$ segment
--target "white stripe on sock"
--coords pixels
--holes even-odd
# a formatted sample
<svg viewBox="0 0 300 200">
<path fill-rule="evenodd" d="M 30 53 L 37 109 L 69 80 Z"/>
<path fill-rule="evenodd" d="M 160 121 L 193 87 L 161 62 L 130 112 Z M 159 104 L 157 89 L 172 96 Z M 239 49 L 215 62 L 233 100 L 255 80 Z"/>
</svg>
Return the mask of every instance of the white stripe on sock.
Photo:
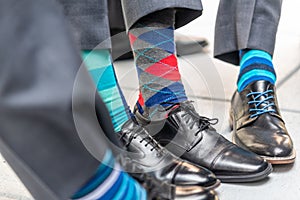
<svg viewBox="0 0 300 200">
<path fill-rule="evenodd" d="M 106 193 L 107 193 L 110 188 L 114 185 L 120 175 L 121 171 L 121 168 L 118 163 L 117 165 L 116 163 L 115 167 L 112 172 L 106 180 L 94 190 L 90 193 L 86 195 L 85 196 L 78 199 L 79 200 L 94 200 L 102 196 Z"/>
</svg>

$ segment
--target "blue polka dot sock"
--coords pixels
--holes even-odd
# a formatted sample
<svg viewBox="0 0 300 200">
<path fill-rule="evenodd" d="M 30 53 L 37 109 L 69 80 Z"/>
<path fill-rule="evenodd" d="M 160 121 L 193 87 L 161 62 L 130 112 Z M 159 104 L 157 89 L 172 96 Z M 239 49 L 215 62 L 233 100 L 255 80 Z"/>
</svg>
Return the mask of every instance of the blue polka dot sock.
<svg viewBox="0 0 300 200">
<path fill-rule="evenodd" d="M 241 50 L 240 53 L 240 72 L 238 78 L 237 85 L 239 93 L 240 92 L 249 84 L 255 81 L 263 80 L 268 81 L 273 84 L 275 84 L 276 80 L 276 74 L 273 65 L 272 58 L 270 54 L 264 51 L 258 50 Z"/>
<path fill-rule="evenodd" d="M 83 187 L 72 196 L 72 199 L 85 200 L 106 200 L 110 199 L 117 200 L 130 200 L 134 199 L 145 200 L 147 199 L 147 195 L 145 189 L 137 182 L 131 177 L 127 173 L 123 172 L 118 163 L 116 163 L 112 154 L 111 151 L 107 151 L 101 164 L 98 169 L 96 173 Z"/>
<path fill-rule="evenodd" d="M 123 124 L 130 118 L 131 118 L 132 114 L 121 90 L 117 80 L 112 62 L 110 52 L 109 50 L 81 50 L 83 60 L 92 78 L 96 85 L 98 91 L 101 97 L 105 103 L 109 111 L 110 115 L 112 119 L 113 125 L 116 132 L 120 131 Z"/>
</svg>

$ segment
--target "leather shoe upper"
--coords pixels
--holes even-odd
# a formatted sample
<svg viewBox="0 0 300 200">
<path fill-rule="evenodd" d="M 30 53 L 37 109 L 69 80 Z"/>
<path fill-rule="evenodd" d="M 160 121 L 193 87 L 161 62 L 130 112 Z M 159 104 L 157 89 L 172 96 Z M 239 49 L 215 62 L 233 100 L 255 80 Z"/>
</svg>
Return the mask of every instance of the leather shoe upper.
<svg viewBox="0 0 300 200">
<path fill-rule="evenodd" d="M 279 112 L 275 86 L 267 81 L 257 81 L 250 84 L 241 92 L 235 92 L 232 99 L 231 118 L 233 119 L 234 135 L 235 142 L 239 145 L 248 149 L 262 156 L 271 157 L 285 157 L 293 154 L 293 144 L 291 139 L 285 126 L 285 124 Z"/>
<path fill-rule="evenodd" d="M 124 124 L 120 133 L 120 139 L 126 149 L 126 155 L 121 157 L 119 160 L 124 169 L 130 173 L 141 182 L 145 182 L 149 185 L 154 185 L 152 189 L 156 188 L 171 194 L 174 191 L 181 189 L 181 191 L 185 189 L 186 195 L 196 194 L 198 191 L 216 187 L 219 183 L 214 174 L 208 170 L 191 164 L 175 157 L 161 146 L 149 135 L 147 131 L 132 120 L 129 120 Z M 176 192 L 172 195 L 176 196 Z"/>
<path fill-rule="evenodd" d="M 165 120 L 152 121 L 145 126 L 149 131 L 156 130 L 150 134 L 154 136 L 154 139 L 164 146 L 171 152 L 185 160 L 187 160 L 193 163 L 210 169 L 221 181 L 232 182 L 244 182 L 257 180 L 266 176 L 271 172 L 272 168 L 268 163 L 258 156 L 235 145 L 216 132 L 216 130 L 210 125 L 217 122 L 216 119 L 210 119 L 198 115 L 191 102 L 184 102 L 172 107 Z M 146 124 L 145 117 L 136 112 L 137 119 Z"/>
</svg>

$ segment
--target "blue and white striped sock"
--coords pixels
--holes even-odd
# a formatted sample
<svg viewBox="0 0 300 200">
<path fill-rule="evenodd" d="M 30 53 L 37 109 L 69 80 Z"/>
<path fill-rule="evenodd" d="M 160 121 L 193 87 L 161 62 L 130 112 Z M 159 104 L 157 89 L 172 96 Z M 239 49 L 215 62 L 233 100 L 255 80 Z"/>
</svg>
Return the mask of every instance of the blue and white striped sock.
<svg viewBox="0 0 300 200">
<path fill-rule="evenodd" d="M 268 53 L 264 51 L 258 50 L 241 50 L 240 53 L 241 60 L 240 61 L 240 71 L 237 83 L 238 90 L 239 92 L 243 90 L 246 86 L 252 82 L 260 80 L 265 80 L 270 82 L 275 85 L 276 79 L 276 74 L 273 66 L 272 59 L 271 55 Z"/>
<path fill-rule="evenodd" d="M 81 52 L 83 60 L 92 78 L 96 85 L 98 91 L 100 95 L 107 107 L 111 116 L 114 128 L 116 132 L 120 131 L 123 124 L 129 119 L 130 119 L 132 114 L 121 90 L 117 80 L 112 62 L 110 52 L 109 50 L 82 50 Z"/>
<path fill-rule="evenodd" d="M 147 195 L 145 189 L 137 182 L 125 172 L 123 172 L 118 163 L 116 163 L 112 154 L 111 151 L 107 151 L 104 158 L 95 175 L 78 191 L 73 195 L 72 199 L 85 200 L 105 200 L 109 199 L 118 200 L 130 200 L 134 199 L 145 200 L 147 199 Z"/>
</svg>

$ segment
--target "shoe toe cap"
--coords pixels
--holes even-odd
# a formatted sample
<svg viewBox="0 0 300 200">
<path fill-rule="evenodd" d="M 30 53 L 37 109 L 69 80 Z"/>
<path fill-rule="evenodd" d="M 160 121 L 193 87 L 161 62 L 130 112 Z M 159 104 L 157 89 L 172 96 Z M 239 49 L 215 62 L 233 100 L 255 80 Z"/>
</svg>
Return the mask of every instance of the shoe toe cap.
<svg viewBox="0 0 300 200">
<path fill-rule="evenodd" d="M 291 139 L 289 135 L 284 132 L 274 132 L 271 134 L 267 134 L 263 131 L 255 130 L 257 134 L 253 134 L 253 130 L 244 129 L 246 130 L 242 131 L 241 131 L 238 137 L 242 144 L 242 146 L 244 146 L 251 151 L 261 156 L 276 157 L 285 157 L 290 156 L 293 152 L 293 144 Z M 269 135 L 268 137 L 265 135 Z"/>
<path fill-rule="evenodd" d="M 174 178 L 174 184 L 177 185 L 186 185 L 184 186 L 191 185 L 196 185 L 204 187 L 208 187 L 217 186 L 219 182 L 215 175 L 210 171 L 202 167 L 196 166 L 187 162 L 182 162 L 180 168 L 177 172 Z"/>
<path fill-rule="evenodd" d="M 226 175 L 226 177 L 234 179 L 245 179 L 245 181 L 252 181 L 261 179 L 267 176 L 272 170 L 271 165 L 262 158 L 255 154 L 251 152 L 245 150 L 235 145 L 233 145 L 225 151 L 215 160 L 214 165 L 214 172 L 218 178 L 219 173 L 221 175 Z"/>
<path fill-rule="evenodd" d="M 277 145 L 275 146 L 269 147 L 267 152 L 261 152 L 263 153 L 267 156 L 278 157 L 286 157 L 291 155 L 293 151 L 293 149 L 292 145 L 288 144 L 279 144 L 281 145 Z"/>
</svg>

